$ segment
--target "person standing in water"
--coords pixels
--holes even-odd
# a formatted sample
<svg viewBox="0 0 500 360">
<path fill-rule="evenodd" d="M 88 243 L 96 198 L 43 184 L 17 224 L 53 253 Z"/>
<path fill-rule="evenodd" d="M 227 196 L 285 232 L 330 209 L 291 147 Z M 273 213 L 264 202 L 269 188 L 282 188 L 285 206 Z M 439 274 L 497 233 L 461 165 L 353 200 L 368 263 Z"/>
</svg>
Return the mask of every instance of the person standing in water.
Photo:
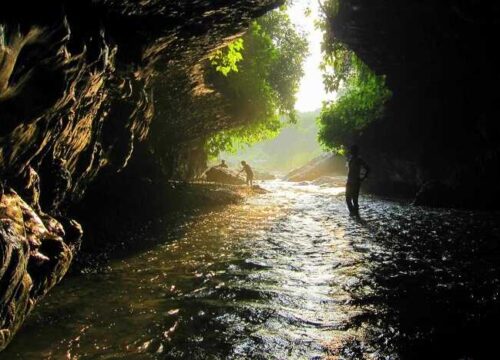
<svg viewBox="0 0 500 360">
<path fill-rule="evenodd" d="M 239 174 L 244 171 L 245 171 L 246 177 L 246 184 L 251 186 L 252 188 L 253 186 L 253 176 L 254 176 L 253 172 L 251 168 L 245 161 L 241 161 L 242 169 L 238 174 Z"/>
<path fill-rule="evenodd" d="M 348 170 L 348 174 L 346 186 L 346 202 L 351 216 L 352 215 L 359 215 L 359 207 L 358 200 L 361 183 L 366 179 L 370 171 L 368 165 L 359 156 L 359 148 L 356 144 L 350 147 L 350 156 L 347 164 Z M 362 170 L 364 170 L 364 174 L 362 177 Z"/>
</svg>

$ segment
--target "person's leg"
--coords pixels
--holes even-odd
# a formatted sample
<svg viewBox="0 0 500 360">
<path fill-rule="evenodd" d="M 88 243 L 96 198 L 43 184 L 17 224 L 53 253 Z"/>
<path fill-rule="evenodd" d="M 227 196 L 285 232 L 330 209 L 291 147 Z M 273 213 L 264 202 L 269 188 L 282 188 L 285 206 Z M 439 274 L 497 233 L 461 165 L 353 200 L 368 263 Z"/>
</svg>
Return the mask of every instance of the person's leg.
<svg viewBox="0 0 500 360">
<path fill-rule="evenodd" d="M 346 202 L 348 209 L 350 213 L 353 213 L 354 209 L 354 206 L 352 202 L 353 201 L 352 194 L 352 186 L 349 184 L 347 184 L 346 187 L 346 192 L 345 194 L 346 198 Z"/>
<path fill-rule="evenodd" d="M 353 200 L 353 206 L 355 213 L 359 213 L 359 201 L 358 203 L 360 188 L 360 184 L 355 184 L 357 185 L 353 186 L 352 194 Z"/>
</svg>

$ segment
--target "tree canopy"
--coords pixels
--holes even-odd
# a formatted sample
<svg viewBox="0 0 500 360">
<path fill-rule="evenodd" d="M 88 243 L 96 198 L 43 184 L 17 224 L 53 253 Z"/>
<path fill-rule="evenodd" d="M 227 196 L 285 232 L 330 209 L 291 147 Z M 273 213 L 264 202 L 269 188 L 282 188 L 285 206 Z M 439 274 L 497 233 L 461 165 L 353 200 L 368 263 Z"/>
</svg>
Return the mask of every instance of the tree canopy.
<svg viewBox="0 0 500 360">
<path fill-rule="evenodd" d="M 370 123 L 380 118 L 383 114 L 384 105 L 391 95 L 385 84 L 385 77 L 376 75 L 355 55 L 351 53 L 350 70 L 346 73 L 342 73 L 343 79 L 329 74 L 324 81 L 332 89 L 338 89 L 339 97 L 335 100 L 324 105 L 319 118 L 319 140 L 326 148 L 341 152 L 343 147 L 353 141 L 356 136 L 360 135 L 365 127 Z"/>
<path fill-rule="evenodd" d="M 212 156 L 223 150 L 236 150 L 240 144 L 250 144 L 277 134 L 286 121 L 294 122 L 296 118 L 294 107 L 301 77 L 303 76 L 302 64 L 308 52 L 308 46 L 305 37 L 295 29 L 283 8 L 269 13 L 251 24 L 249 31 L 241 38 L 230 44 L 224 49 L 216 51 L 210 58 L 211 66 L 207 77 L 210 83 L 229 103 L 231 115 L 239 126 L 218 133 L 207 139 L 207 149 Z"/>
<path fill-rule="evenodd" d="M 238 165 L 242 158 L 254 165 L 260 170 L 272 172 L 279 172 L 286 173 L 295 168 L 302 166 L 309 161 L 321 154 L 322 150 L 317 141 L 317 137 L 318 129 L 316 120 L 319 115 L 319 109 L 313 112 L 298 112 L 296 125 L 284 127 L 276 137 L 258 143 L 253 146 L 240 149 L 235 154 L 227 153 L 223 153 L 219 156 L 224 159 L 231 165 Z"/>
</svg>

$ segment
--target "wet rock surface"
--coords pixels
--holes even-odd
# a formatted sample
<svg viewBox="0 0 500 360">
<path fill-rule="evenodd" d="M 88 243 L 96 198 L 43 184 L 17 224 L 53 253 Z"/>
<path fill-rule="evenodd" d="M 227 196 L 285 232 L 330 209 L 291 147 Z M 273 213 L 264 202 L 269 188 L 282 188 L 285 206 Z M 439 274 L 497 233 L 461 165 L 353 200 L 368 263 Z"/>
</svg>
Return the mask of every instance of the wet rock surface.
<svg viewBox="0 0 500 360">
<path fill-rule="evenodd" d="M 108 270 L 70 278 L 54 290 L 36 312 L 5 354 L 9 358 L 36 359 L 62 356 L 171 358 L 258 359 L 313 359 L 325 357 L 348 359 L 486 359 L 496 348 L 496 328 L 499 321 L 500 231 L 499 213 L 491 213 L 427 208 L 370 197 L 362 197 L 361 219 L 350 217 L 345 208 L 342 189 L 274 182 L 264 185 L 270 192 L 225 208 L 181 218 L 173 228 L 168 221 L 157 231 L 146 231 L 135 236 L 137 240 L 155 243 L 152 248 L 112 261 Z"/>
<path fill-rule="evenodd" d="M 75 248 L 82 234 L 77 232 L 78 224 L 69 222 L 68 226 L 64 227 L 59 221 L 47 215 L 40 216 L 12 190 L 6 189 L 1 197 L 0 202 L 0 332 L 0 350 L 4 349 L 23 322 L 38 300 L 60 281 L 70 266 Z M 66 234 L 65 230 L 69 231 L 69 237 L 74 243 L 65 243 Z"/>
<path fill-rule="evenodd" d="M 225 184 L 240 185 L 245 184 L 245 180 L 237 171 L 217 166 L 214 166 L 205 171 L 203 178 L 207 181 L 212 182 Z"/>
</svg>

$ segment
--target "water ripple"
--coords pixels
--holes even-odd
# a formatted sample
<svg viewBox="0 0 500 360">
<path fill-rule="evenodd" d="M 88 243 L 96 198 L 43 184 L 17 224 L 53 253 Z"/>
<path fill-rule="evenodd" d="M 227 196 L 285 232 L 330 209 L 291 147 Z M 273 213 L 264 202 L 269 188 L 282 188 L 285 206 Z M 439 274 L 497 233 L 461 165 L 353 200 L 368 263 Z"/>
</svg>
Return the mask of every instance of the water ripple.
<svg viewBox="0 0 500 360">
<path fill-rule="evenodd" d="M 56 288 L 39 307 L 3 356 L 10 359 L 298 359 L 365 359 L 480 358 L 493 334 L 488 329 L 499 321 L 500 265 L 500 242 L 498 214 L 418 208 L 370 197 L 363 197 L 362 220 L 347 216 L 342 196 L 343 189 L 270 182 L 265 185 L 272 192 L 251 198 L 244 204 L 187 218 L 178 226 L 166 229 L 153 249 L 112 262 L 111 271 L 69 278 Z"/>
</svg>

